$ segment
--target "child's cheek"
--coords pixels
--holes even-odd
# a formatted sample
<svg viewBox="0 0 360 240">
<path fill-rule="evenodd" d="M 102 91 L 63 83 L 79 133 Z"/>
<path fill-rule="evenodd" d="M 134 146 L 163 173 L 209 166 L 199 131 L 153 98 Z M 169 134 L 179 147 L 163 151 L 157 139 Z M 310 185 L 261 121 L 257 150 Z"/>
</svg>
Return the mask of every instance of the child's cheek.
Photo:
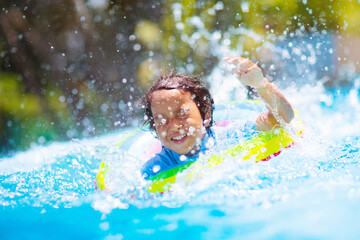
<svg viewBox="0 0 360 240">
<path fill-rule="evenodd" d="M 167 134 L 165 131 L 160 131 L 160 136 L 161 138 L 165 138 Z"/>
<path fill-rule="evenodd" d="M 191 125 L 188 129 L 188 134 L 190 135 L 194 135 L 194 134 L 196 130 L 196 128 L 192 126 Z"/>
<path fill-rule="evenodd" d="M 191 126 L 187 128 L 187 131 L 188 135 L 192 136 L 196 136 L 198 134 L 202 133 L 202 129 L 194 126 Z"/>
</svg>

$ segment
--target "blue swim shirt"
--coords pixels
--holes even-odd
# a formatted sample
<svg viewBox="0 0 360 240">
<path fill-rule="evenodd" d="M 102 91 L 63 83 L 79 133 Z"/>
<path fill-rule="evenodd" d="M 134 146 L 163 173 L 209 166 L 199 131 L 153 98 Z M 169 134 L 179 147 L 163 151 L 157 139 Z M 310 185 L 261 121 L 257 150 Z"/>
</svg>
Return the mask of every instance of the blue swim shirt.
<svg viewBox="0 0 360 240">
<path fill-rule="evenodd" d="M 147 179 L 161 172 L 183 165 L 193 162 L 197 160 L 201 154 L 207 154 L 211 151 L 216 152 L 226 149 L 238 144 L 242 141 L 246 140 L 252 136 L 256 133 L 255 128 L 255 124 L 252 122 L 237 121 L 232 123 L 225 127 L 220 127 L 214 126 L 207 129 L 205 136 L 202 141 L 198 151 L 195 155 L 190 156 L 186 156 L 182 154 L 179 154 L 163 146 L 161 151 L 154 156 L 145 163 L 141 171 L 143 176 Z"/>
</svg>

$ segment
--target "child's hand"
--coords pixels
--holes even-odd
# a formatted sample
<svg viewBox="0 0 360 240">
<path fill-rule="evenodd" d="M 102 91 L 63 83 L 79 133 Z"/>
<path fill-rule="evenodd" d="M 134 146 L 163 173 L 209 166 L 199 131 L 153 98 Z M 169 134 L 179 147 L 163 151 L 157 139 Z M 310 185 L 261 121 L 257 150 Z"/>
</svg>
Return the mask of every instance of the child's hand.
<svg viewBox="0 0 360 240">
<path fill-rule="evenodd" d="M 239 75 L 239 79 L 241 83 L 250 86 L 257 88 L 259 95 L 263 102 L 265 102 L 269 110 L 266 116 L 264 115 L 259 116 L 257 123 L 257 130 L 269 130 L 277 124 L 278 124 L 278 119 L 281 119 L 288 123 L 294 118 L 294 112 L 290 104 L 280 92 L 276 89 L 276 85 L 269 82 L 264 77 L 260 68 L 255 64 L 249 60 L 245 58 L 239 57 L 225 57 L 224 60 L 231 64 L 237 65 L 235 70 Z"/>
<path fill-rule="evenodd" d="M 239 75 L 239 81 L 245 85 L 252 86 L 256 88 L 261 88 L 265 86 L 267 82 L 262 73 L 262 71 L 258 66 L 248 59 L 240 57 L 225 57 L 224 60 L 231 64 L 235 64 L 239 67 L 235 68 L 235 70 Z"/>
</svg>

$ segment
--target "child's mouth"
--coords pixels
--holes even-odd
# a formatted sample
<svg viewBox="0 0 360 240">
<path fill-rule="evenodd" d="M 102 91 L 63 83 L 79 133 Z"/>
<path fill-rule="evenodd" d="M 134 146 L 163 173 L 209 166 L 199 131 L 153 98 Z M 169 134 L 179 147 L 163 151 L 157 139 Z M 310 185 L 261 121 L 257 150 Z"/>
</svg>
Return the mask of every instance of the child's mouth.
<svg viewBox="0 0 360 240">
<path fill-rule="evenodd" d="M 172 136 L 171 141 L 173 141 L 173 142 L 178 144 L 184 142 L 187 138 L 187 134 L 184 134 L 179 136 L 173 137 Z"/>
</svg>

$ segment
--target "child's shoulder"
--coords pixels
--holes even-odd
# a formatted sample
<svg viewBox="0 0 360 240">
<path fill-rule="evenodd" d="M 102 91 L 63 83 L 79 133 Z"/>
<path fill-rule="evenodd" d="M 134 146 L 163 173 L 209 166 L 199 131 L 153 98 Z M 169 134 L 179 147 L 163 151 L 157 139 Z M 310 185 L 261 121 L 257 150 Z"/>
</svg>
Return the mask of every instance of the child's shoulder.
<svg viewBox="0 0 360 240">
<path fill-rule="evenodd" d="M 146 162 L 143 166 L 142 170 L 142 174 L 148 177 L 155 175 L 160 172 L 170 169 L 178 165 L 179 165 L 179 161 L 180 155 L 170 150 L 164 146 L 162 146 L 162 150 L 154 155 L 148 160 Z"/>
</svg>

